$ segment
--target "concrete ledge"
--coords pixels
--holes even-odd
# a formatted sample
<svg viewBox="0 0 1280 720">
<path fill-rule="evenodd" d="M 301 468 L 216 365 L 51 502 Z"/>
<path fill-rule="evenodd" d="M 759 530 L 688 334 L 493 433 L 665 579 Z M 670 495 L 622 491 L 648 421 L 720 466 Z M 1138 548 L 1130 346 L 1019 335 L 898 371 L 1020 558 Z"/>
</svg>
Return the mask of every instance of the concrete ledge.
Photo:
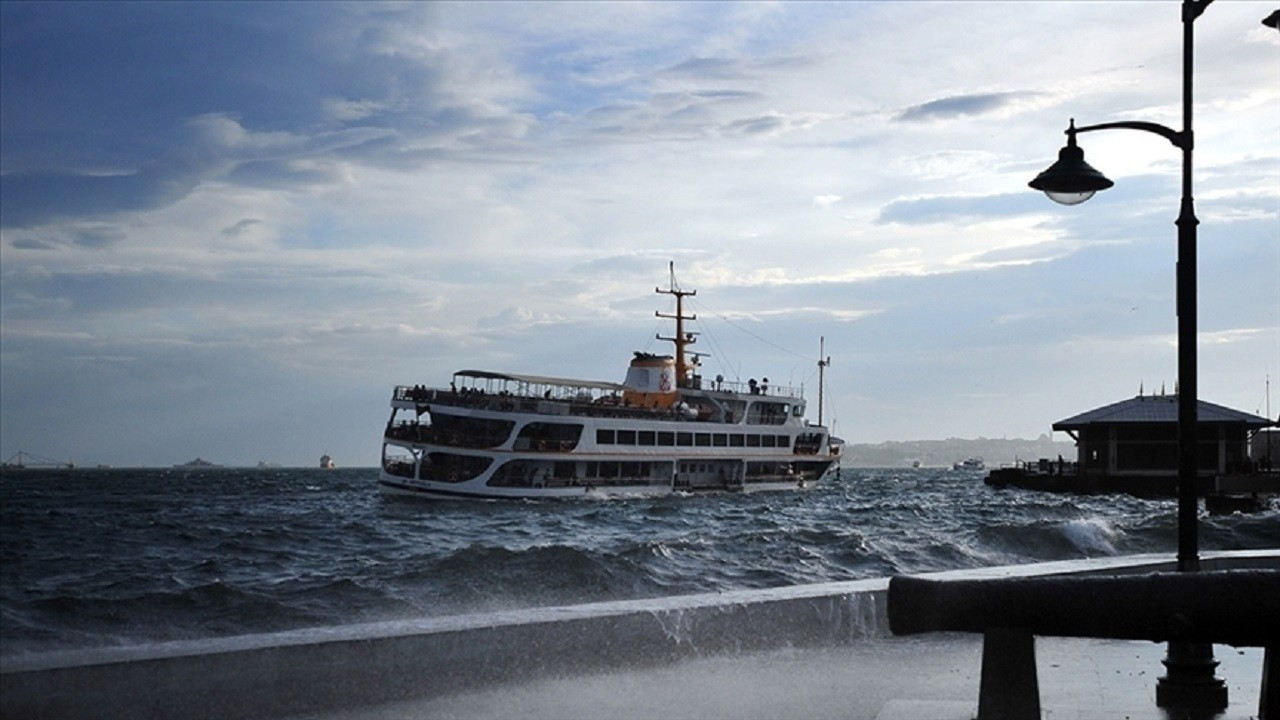
<svg viewBox="0 0 1280 720">
<path fill-rule="evenodd" d="M 579 672 L 664 664 L 687 658 L 788 647 L 838 647 L 888 635 L 886 608 L 887 578 L 768 589 L 537 609 L 515 612 L 358 625 L 194 641 L 0 658 L 0 716 L 18 718 L 93 718 L 108 717 L 261 718 L 437 696 L 500 682 Z M 1175 561 L 1166 555 L 1144 555 L 935 573 L 924 576 L 943 580 L 1091 573 L 1112 574 L 1173 569 Z M 1280 550 L 1203 553 L 1204 568 L 1280 567 Z"/>
</svg>

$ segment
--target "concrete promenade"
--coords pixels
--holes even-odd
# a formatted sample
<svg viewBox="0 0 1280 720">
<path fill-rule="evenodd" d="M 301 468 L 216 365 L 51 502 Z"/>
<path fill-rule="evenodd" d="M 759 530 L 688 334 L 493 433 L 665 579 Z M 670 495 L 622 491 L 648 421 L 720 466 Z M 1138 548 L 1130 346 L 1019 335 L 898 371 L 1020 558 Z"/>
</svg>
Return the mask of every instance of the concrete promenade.
<svg viewBox="0 0 1280 720">
<path fill-rule="evenodd" d="M 292 720 L 823 720 L 972 720 L 978 705 L 981 640 L 976 636 L 946 634 L 926 637 L 876 639 L 845 648 L 793 649 L 696 659 L 654 668 L 577 674 L 497 686 L 433 698 L 296 716 Z M 1041 637 L 1036 641 L 1043 719 L 1048 720 L 1172 720 L 1183 717 L 1166 713 L 1155 706 L 1155 681 L 1162 673 L 1163 644 Z M 1225 713 L 1207 716 L 1221 720 L 1244 720 L 1257 715 L 1263 651 L 1217 646 L 1218 674 L 1228 682 L 1230 705 Z"/>
<path fill-rule="evenodd" d="M 315 629 L 229 638 L 0 658 L 0 718 L 306 718 L 338 720 L 365 718 L 864 718 L 879 720 L 969 718 L 976 711 L 981 640 L 976 636 L 938 634 L 904 638 L 890 637 L 885 612 L 886 579 L 868 580 Z M 1045 718 L 1167 718 L 1154 707 L 1154 689 L 1165 647 L 1154 643 L 1040 638 L 1036 644 Z M 1061 562 L 929 574 L 941 579 L 1165 571 L 1173 568 L 1171 556 L 1154 555 Z M 1246 718 L 1256 712 L 1262 651 L 1218 646 L 1219 673 L 1230 685 L 1232 706 L 1223 718 Z M 1280 567 L 1280 550 L 1203 553 L 1205 569 Z"/>
</svg>

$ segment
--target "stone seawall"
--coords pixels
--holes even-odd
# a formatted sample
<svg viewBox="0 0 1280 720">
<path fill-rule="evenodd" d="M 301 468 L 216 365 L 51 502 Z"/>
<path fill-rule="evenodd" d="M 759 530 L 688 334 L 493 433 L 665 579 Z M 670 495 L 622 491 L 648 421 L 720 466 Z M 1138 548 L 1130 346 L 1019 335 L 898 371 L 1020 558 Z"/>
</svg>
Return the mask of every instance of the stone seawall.
<svg viewBox="0 0 1280 720">
<path fill-rule="evenodd" d="M 261 718 L 362 706 L 411 698 L 435 697 L 510 681 L 666 664 L 690 658 L 790 647 L 840 647 L 888 635 L 886 606 L 887 578 L 867 580 L 538 609 L 524 611 L 323 628 L 246 636 L 0 658 L 0 716 L 7 718 Z M 923 577 L 948 579 L 1172 570 L 1174 563 L 1168 555 L 1147 555 L 932 573 Z M 1204 568 L 1280 567 L 1280 550 L 1204 553 Z"/>
</svg>

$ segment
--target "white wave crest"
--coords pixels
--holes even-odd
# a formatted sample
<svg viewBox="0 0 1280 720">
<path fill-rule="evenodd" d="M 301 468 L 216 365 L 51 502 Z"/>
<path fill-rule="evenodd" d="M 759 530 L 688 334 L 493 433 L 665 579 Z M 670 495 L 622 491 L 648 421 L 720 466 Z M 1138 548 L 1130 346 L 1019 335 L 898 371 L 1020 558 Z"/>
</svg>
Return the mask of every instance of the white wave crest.
<svg viewBox="0 0 1280 720">
<path fill-rule="evenodd" d="M 1061 526 L 1061 531 L 1063 535 L 1074 547 L 1083 552 L 1090 555 L 1096 554 L 1113 555 L 1118 554 L 1113 544 L 1125 534 L 1103 518 L 1093 517 L 1069 521 Z"/>
</svg>

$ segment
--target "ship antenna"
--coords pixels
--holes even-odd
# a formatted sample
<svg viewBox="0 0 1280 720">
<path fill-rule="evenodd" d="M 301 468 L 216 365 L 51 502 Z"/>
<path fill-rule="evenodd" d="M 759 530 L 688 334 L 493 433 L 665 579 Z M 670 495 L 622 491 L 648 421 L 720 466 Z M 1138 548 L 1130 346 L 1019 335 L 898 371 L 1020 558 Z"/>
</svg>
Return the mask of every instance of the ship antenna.
<svg viewBox="0 0 1280 720">
<path fill-rule="evenodd" d="M 824 388 L 824 380 L 825 368 L 830 365 L 830 357 L 825 356 L 825 338 L 823 335 L 820 339 L 820 355 L 818 363 L 819 373 L 818 414 L 818 425 L 823 426 Z"/>
<path fill-rule="evenodd" d="M 665 290 L 655 287 L 656 293 L 673 295 L 676 299 L 676 311 L 674 315 L 655 312 L 656 317 L 676 320 L 676 331 L 674 337 L 664 337 L 657 334 L 656 339 L 673 342 L 675 346 L 675 355 L 677 386 L 683 388 L 688 387 L 689 383 L 688 378 L 689 367 L 685 359 L 685 347 L 696 342 L 696 333 L 684 331 L 684 320 L 696 320 L 696 315 L 684 316 L 683 311 L 683 298 L 687 296 L 696 296 L 696 291 L 682 291 L 677 286 L 674 273 L 674 263 L 672 260 L 669 264 L 669 289 Z"/>
</svg>

